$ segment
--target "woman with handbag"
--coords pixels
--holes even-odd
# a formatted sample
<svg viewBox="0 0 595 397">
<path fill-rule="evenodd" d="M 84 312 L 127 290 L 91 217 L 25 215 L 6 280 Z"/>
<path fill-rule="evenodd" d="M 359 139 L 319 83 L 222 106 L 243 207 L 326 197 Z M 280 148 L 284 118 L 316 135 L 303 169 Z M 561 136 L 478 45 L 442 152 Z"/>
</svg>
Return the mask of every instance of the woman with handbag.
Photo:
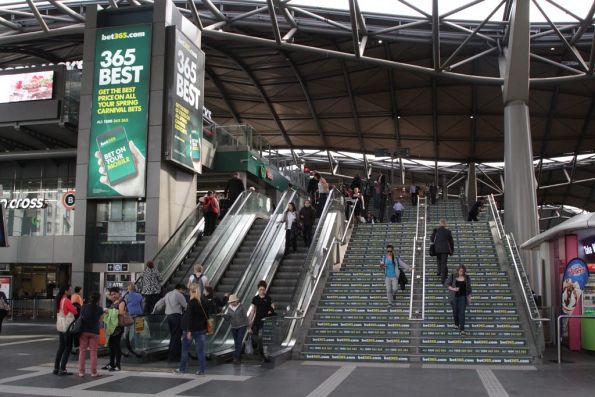
<svg viewBox="0 0 595 397">
<path fill-rule="evenodd" d="M 90 303 L 83 305 L 80 316 L 83 322 L 81 333 L 79 337 L 79 377 L 84 377 L 85 373 L 85 369 L 86 351 L 89 350 L 91 372 L 91 376 L 95 377 L 99 376 L 97 370 L 97 353 L 99 337 L 100 321 L 103 316 L 104 311 L 103 307 L 99 306 L 100 294 L 96 292 L 91 294 Z"/>
<path fill-rule="evenodd" d="M 401 284 L 401 290 L 405 290 L 405 285 L 407 281 L 404 271 L 413 268 L 401 260 L 400 257 L 395 255 L 394 247 L 389 244 L 386 249 L 386 253 L 380 262 L 380 268 L 384 271 L 386 291 L 389 311 L 395 304 L 396 296 L 398 290 L 396 285 Z"/>
<path fill-rule="evenodd" d="M 78 312 L 72 303 L 69 298 L 71 294 L 71 285 L 64 285 L 59 291 L 56 302 L 57 324 L 57 329 L 59 333 L 59 346 L 55 360 L 53 374 L 63 376 L 72 375 L 72 372 L 69 372 L 65 369 L 67 364 L 71 350 L 73 338 L 72 334 L 68 330 Z"/>
<path fill-rule="evenodd" d="M 190 290 L 190 298 L 188 306 L 182 317 L 182 349 L 180 365 L 178 373 L 182 374 L 186 372 L 188 361 L 188 352 L 193 339 L 194 341 L 199 364 L 199 370 L 195 373 L 198 375 L 204 375 L 206 367 L 206 359 L 204 350 L 205 340 L 208 329 L 208 325 L 207 302 L 202 293 L 198 284 L 193 284 Z"/>
<path fill-rule="evenodd" d="M 466 306 L 471 303 L 471 296 L 472 290 L 470 277 L 466 273 L 466 267 L 463 265 L 459 265 L 455 274 L 450 274 L 445 284 L 449 291 L 449 303 L 452 305 L 454 324 L 459 330 L 461 335 L 466 335 L 465 328 L 465 316 Z"/>
<path fill-rule="evenodd" d="M 112 303 L 109 309 L 112 310 L 116 310 L 118 314 L 118 324 L 109 336 L 108 345 L 110 356 L 110 363 L 101 368 L 112 372 L 121 370 L 121 359 L 122 355 L 121 346 L 121 338 L 124 331 L 124 327 L 131 324 L 130 315 L 127 313 L 125 301 L 121 300 L 120 289 L 117 287 L 113 287 L 109 289 L 108 298 Z"/>
</svg>

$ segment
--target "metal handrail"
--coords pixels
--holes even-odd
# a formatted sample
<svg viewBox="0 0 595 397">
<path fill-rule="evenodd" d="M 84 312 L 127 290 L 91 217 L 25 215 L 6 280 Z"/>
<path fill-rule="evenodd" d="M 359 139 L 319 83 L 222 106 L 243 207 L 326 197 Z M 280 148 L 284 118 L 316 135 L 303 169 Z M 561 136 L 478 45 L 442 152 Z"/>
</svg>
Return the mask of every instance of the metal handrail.
<svg viewBox="0 0 595 397">
<path fill-rule="evenodd" d="M 562 364 L 561 335 L 561 319 L 564 318 L 568 318 L 595 319 L 595 315 L 559 315 L 557 318 L 557 328 L 556 326 L 557 334 L 557 362 L 558 364 Z"/>
<path fill-rule="evenodd" d="M 522 263 L 517 263 L 512 246 L 510 240 L 512 239 L 515 247 L 516 247 L 516 243 L 512 234 L 508 234 L 510 235 L 506 235 L 506 239 L 510 252 L 515 269 L 516 275 L 523 292 L 524 300 L 531 320 L 539 322 L 546 321 L 550 321 L 550 318 L 533 317 L 533 311 L 530 305 L 525 285 L 523 284 L 522 279 L 521 273 L 519 269 L 519 265 L 522 269 L 524 275 L 526 272 Z"/>
<path fill-rule="evenodd" d="M 340 244 L 343 245 L 345 244 L 347 236 L 347 234 L 353 222 L 354 218 L 354 214 L 356 205 L 353 205 L 350 211 L 350 215 L 345 226 L 345 229 L 340 241 Z"/>
<path fill-rule="evenodd" d="M 423 223 L 424 229 L 424 234 L 422 244 L 423 250 L 421 254 L 422 256 L 422 309 L 421 318 L 413 318 L 413 305 L 416 275 L 416 258 L 417 244 L 420 239 L 419 234 L 419 230 L 421 201 L 426 199 L 424 198 L 418 198 L 416 220 L 416 231 L 413 242 L 412 266 L 410 295 L 409 316 L 409 320 L 414 321 L 419 321 L 424 320 L 425 316 L 425 247 L 427 214 L 426 215 L 427 207 L 428 206 L 424 205 Z"/>
<path fill-rule="evenodd" d="M 330 247 L 336 244 L 340 244 L 339 240 L 335 238 L 328 248 L 323 248 L 323 250 L 328 250 L 322 262 L 321 270 L 316 277 L 316 281 L 312 290 L 313 291 L 310 295 L 305 306 L 305 310 L 299 315 L 295 316 L 286 316 L 283 318 L 287 319 L 298 320 L 305 318 L 313 298 L 315 294 L 314 293 L 318 287 L 318 285 L 321 279 L 328 262 L 330 258 L 330 254 L 334 251 Z"/>
<path fill-rule="evenodd" d="M 503 229 L 501 232 L 501 229 L 500 218 L 497 211 L 497 207 L 492 193 L 488 197 L 488 201 L 491 213 L 494 220 L 496 224 L 496 228 L 498 235 L 499 239 L 502 240 Z"/>
</svg>

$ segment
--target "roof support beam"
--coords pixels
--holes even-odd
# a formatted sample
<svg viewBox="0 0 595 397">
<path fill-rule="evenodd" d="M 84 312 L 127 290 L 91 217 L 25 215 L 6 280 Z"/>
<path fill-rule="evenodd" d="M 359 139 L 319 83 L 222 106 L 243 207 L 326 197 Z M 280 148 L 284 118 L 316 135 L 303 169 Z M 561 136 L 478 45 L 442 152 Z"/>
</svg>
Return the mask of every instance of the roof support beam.
<svg viewBox="0 0 595 397">
<path fill-rule="evenodd" d="M 75 20 L 81 22 L 85 22 L 85 17 L 68 7 L 61 3 L 61 1 L 57 0 L 49 0 L 55 7 L 64 13 L 70 16 Z"/>
<path fill-rule="evenodd" d="M 297 23 L 294 18 L 290 11 L 287 8 L 284 3 L 278 0 L 274 0 L 276 4 L 277 7 L 281 9 L 283 15 L 289 25 L 293 28 L 297 28 Z"/>
<path fill-rule="evenodd" d="M 267 4 L 271 21 L 273 32 L 274 37 L 277 44 L 281 44 L 281 36 L 280 32 L 274 4 L 273 5 L 273 0 L 267 0 Z"/>
<path fill-rule="evenodd" d="M 360 146 L 363 152 L 367 152 L 366 151 L 365 141 L 364 141 L 358 114 L 357 107 L 353 93 L 352 86 L 349 74 L 345 62 L 341 60 L 340 63 L 342 68 L 344 79 L 345 84 L 348 94 L 350 101 L 355 132 L 356 132 Z"/>
<path fill-rule="evenodd" d="M 209 67 L 205 67 L 205 74 L 213 83 L 221 96 L 232 116 L 237 123 L 241 123 L 242 122 L 241 118 L 239 114 L 228 97 L 222 83 Z"/>
<path fill-rule="evenodd" d="M 8 20 L 4 18 L 0 17 L 0 25 L 6 26 L 7 27 L 13 30 L 19 31 L 23 31 L 25 29 L 20 25 L 15 23 Z"/>
<path fill-rule="evenodd" d="M 289 64 L 303 92 L 309 109 L 312 117 L 315 123 L 325 148 L 327 151 L 330 149 L 330 145 L 326 136 L 323 129 L 322 124 L 315 110 L 313 102 L 310 94 L 308 90 L 305 82 L 295 63 L 287 53 L 281 53 L 285 58 Z"/>
<path fill-rule="evenodd" d="M 28 4 L 40 26 L 44 32 L 48 32 L 50 30 L 49 29 L 43 18 L 40 13 L 37 7 L 34 3 L 33 0 L 26 0 Z"/>
<path fill-rule="evenodd" d="M 355 0 L 348 0 L 349 2 L 350 19 L 351 25 L 351 29 L 354 53 L 358 59 L 362 54 L 360 49 L 359 30 L 355 7 Z"/>
<path fill-rule="evenodd" d="M 540 152 L 540 160 L 538 165 L 537 176 L 537 185 L 539 189 L 541 182 L 543 166 L 543 160 L 545 155 L 552 129 L 553 120 L 553 116 L 556 112 L 558 100 L 560 89 L 559 85 L 556 85 L 552 94 L 548 115 L 545 127 L 544 135 L 542 141 L 542 146 Z"/>
<path fill-rule="evenodd" d="M 440 48 L 440 20 L 438 10 L 438 0 L 432 0 L 432 34 L 433 56 L 433 66 L 435 71 L 439 71 L 441 69 Z"/>
<path fill-rule="evenodd" d="M 200 17 L 200 15 L 195 3 L 194 4 L 194 0 L 188 0 L 187 2 L 194 18 L 196 22 L 197 27 L 202 31 L 204 28 L 204 26 Z"/>
<path fill-rule="evenodd" d="M 291 149 L 294 159 L 297 164 L 297 159 L 294 152 L 294 147 L 290 139 L 288 134 L 271 102 L 262 85 L 258 81 L 253 73 L 244 62 L 233 55 L 219 48 L 209 47 L 224 55 L 233 61 L 248 77 L 257 90 L 264 103 L 267 107 L 279 129 L 287 146 Z"/>
<path fill-rule="evenodd" d="M 395 83 L 394 79 L 393 70 L 387 68 L 387 74 L 389 86 L 390 99 L 391 105 L 391 110 L 394 129 L 395 141 L 396 147 L 401 147 L 401 141 L 400 122 L 397 97 L 395 93 Z M 385 55 L 386 59 L 392 59 L 391 49 L 389 44 L 384 44 L 385 51 Z"/>
<path fill-rule="evenodd" d="M 471 85 L 471 104 L 472 108 L 471 111 L 472 113 L 470 117 L 472 117 L 471 120 L 471 156 L 470 161 L 477 162 L 476 155 L 477 124 L 478 114 L 477 116 L 478 108 L 478 89 L 476 85 Z M 473 62 L 472 67 L 473 73 L 476 73 L 478 67 L 477 62 Z"/>
<path fill-rule="evenodd" d="M 437 183 L 437 162 L 439 158 L 439 145 L 438 122 L 438 105 L 437 92 L 436 79 L 432 77 L 431 86 L 432 115 L 432 129 L 434 149 L 435 175 L 435 183 Z"/>
<path fill-rule="evenodd" d="M 211 0 L 202 0 L 212 14 L 218 19 L 222 21 L 224 21 L 227 19 L 223 13 L 213 4 Z"/>
</svg>

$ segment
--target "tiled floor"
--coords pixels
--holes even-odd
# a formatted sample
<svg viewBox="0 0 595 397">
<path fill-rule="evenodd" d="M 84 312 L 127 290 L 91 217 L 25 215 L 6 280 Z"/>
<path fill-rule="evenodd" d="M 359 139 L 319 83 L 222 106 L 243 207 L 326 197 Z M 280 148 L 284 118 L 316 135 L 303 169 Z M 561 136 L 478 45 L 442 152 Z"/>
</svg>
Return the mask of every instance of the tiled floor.
<svg viewBox="0 0 595 397">
<path fill-rule="evenodd" d="M 52 326 L 31 328 L 7 323 L 4 334 L 0 336 L 0 396 L 44 396 L 109 397 L 180 396 L 247 397 L 251 396 L 312 397 L 366 397 L 374 395 L 387 396 L 485 396 L 494 397 L 517 396 L 560 396 L 568 394 L 574 397 L 595 395 L 595 359 L 588 355 L 567 354 L 567 359 L 572 362 L 559 366 L 545 359 L 542 365 L 521 367 L 400 364 L 366 364 L 289 361 L 273 369 L 264 369 L 256 365 L 231 366 L 227 364 L 208 367 L 206 376 L 176 375 L 163 363 L 141 364 L 123 363 L 124 371 L 115 374 L 105 372 L 101 378 L 59 377 L 51 374 L 52 362 L 56 347 Z M 76 360 L 73 356 L 68 368 L 76 372 Z M 18 340 L 29 341 L 23 344 L 7 344 Z"/>
</svg>

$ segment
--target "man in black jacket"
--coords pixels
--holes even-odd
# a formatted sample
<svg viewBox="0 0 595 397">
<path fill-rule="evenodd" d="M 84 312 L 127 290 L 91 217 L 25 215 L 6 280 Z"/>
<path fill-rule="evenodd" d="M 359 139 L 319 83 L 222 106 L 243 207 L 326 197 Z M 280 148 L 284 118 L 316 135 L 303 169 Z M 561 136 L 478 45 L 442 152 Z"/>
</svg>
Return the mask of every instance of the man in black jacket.
<svg viewBox="0 0 595 397">
<path fill-rule="evenodd" d="M 307 199 L 304 203 L 304 207 L 300 209 L 299 216 L 299 221 L 302 226 L 305 247 L 309 247 L 312 241 L 312 230 L 316 215 L 315 211 L 311 205 L 311 201 Z"/>
<path fill-rule="evenodd" d="M 239 173 L 234 173 L 232 178 L 228 182 L 224 192 L 225 196 L 229 199 L 229 206 L 233 205 L 238 196 L 245 190 L 244 184 L 240 177 Z"/>
<path fill-rule="evenodd" d="M 431 238 L 437 258 L 438 274 L 441 278 L 441 284 L 443 285 L 448 275 L 447 261 L 448 255 L 452 255 L 454 252 L 454 244 L 451 231 L 445 227 L 448 225 L 446 221 L 443 217 L 440 221 L 440 226 L 433 231 Z"/>
</svg>

